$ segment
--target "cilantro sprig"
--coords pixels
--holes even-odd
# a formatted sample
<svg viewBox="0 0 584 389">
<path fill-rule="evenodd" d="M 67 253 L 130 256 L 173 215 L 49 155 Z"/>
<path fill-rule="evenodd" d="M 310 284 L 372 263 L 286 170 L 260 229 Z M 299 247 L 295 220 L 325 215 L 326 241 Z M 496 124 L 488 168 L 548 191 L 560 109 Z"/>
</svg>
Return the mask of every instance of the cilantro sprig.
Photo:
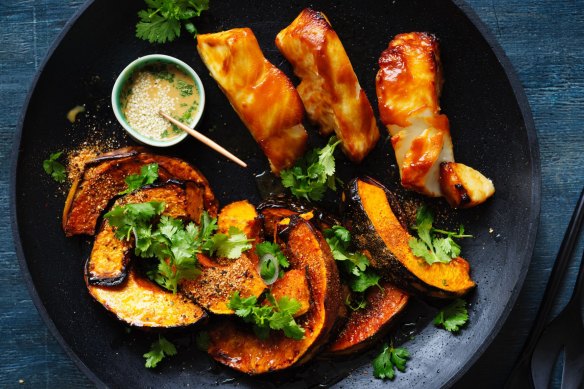
<svg viewBox="0 0 584 389">
<path fill-rule="evenodd" d="M 249 250 L 252 246 L 251 243 L 254 239 L 248 239 L 246 235 L 242 231 L 235 227 L 231 226 L 229 229 L 228 234 L 217 233 L 208 239 L 203 246 L 203 250 L 207 252 L 210 255 L 216 255 L 223 258 L 236 259 L 240 257 L 243 251 Z"/>
<path fill-rule="evenodd" d="M 458 232 L 447 231 L 433 227 L 434 217 L 431 211 L 427 206 L 423 205 L 417 210 L 416 217 L 416 224 L 411 228 L 417 232 L 418 238 L 412 237 L 409 241 L 409 245 L 414 255 L 423 259 L 430 265 L 437 262 L 442 263 L 448 263 L 454 258 L 460 256 L 461 247 L 453 238 L 472 238 L 472 235 L 464 234 L 464 226 L 460 225 Z M 442 235 L 442 237 L 437 236 Z"/>
<path fill-rule="evenodd" d="M 326 146 L 321 149 L 313 149 L 297 162 L 295 166 L 290 169 L 284 170 L 281 173 L 282 184 L 285 188 L 289 188 L 294 196 L 308 200 L 320 201 L 328 188 L 336 192 L 336 182 L 338 179 L 334 176 L 335 170 L 335 159 L 333 154 L 336 147 L 340 142 L 334 135 L 329 140 Z"/>
<path fill-rule="evenodd" d="M 433 322 L 436 326 L 442 327 L 448 331 L 453 332 L 458 332 L 467 322 L 469 317 L 468 312 L 466 306 L 466 301 L 462 299 L 456 299 L 455 301 L 440 311 L 434 319 Z"/>
<path fill-rule="evenodd" d="M 370 268 L 370 263 L 365 255 L 361 253 L 348 251 L 351 244 L 351 234 L 347 229 L 339 225 L 337 225 L 324 231 L 325 238 L 331 249 L 334 259 L 341 264 L 341 268 L 348 279 L 349 286 L 353 292 L 365 292 L 369 287 L 376 286 L 380 287 L 379 284 L 380 276 Z"/>
<path fill-rule="evenodd" d="M 156 163 L 146 165 L 142 166 L 139 174 L 135 174 L 129 175 L 125 178 L 125 182 L 128 187 L 123 191 L 117 194 L 122 195 L 130 193 L 144 186 L 154 183 L 158 178 L 158 164 Z"/>
<path fill-rule="evenodd" d="M 382 351 L 373 361 L 374 375 L 376 378 L 393 380 L 395 377 L 395 369 L 404 372 L 406 368 L 407 361 L 410 357 L 408 350 L 404 348 L 394 348 L 393 344 L 389 345 L 385 344 Z"/>
<path fill-rule="evenodd" d="M 155 368 L 159 362 L 167 356 L 173 356 L 177 354 L 176 346 L 169 341 L 165 338 L 160 335 L 158 340 L 152 343 L 151 347 L 149 352 L 142 355 L 146 359 L 145 366 L 147 368 Z"/>
<path fill-rule="evenodd" d="M 182 26 L 193 36 L 197 36 L 197 31 L 192 21 L 194 17 L 200 16 L 201 13 L 209 8 L 209 0 L 144 0 L 148 8 L 137 13 L 140 19 L 136 26 L 136 36 L 151 43 L 160 43 L 171 42 L 175 39 L 180 36 Z"/>
<path fill-rule="evenodd" d="M 273 242 L 265 241 L 256 245 L 256 252 L 260 260 L 260 275 L 264 280 L 270 280 L 275 277 L 275 272 L 278 271 L 278 278 L 282 278 L 284 276 L 284 272 L 279 269 L 287 269 L 290 265 L 286 257 L 283 253 L 279 245 Z M 271 256 L 275 260 L 262 260 Z"/>
<path fill-rule="evenodd" d="M 230 229 L 230 235 L 214 234 L 217 228 L 217 220 L 204 211 L 198 225 L 191 222 L 185 225 L 183 221 L 165 215 L 161 216 L 166 206 L 164 202 L 151 201 L 146 203 L 130 204 L 115 207 L 104 216 L 115 229 L 115 236 L 121 240 L 129 240 L 134 238 L 136 256 L 144 258 L 153 258 L 158 260 L 148 273 L 148 277 L 167 290 L 177 292 L 178 284 L 182 279 L 194 279 L 200 272 L 196 257 L 197 253 L 206 252 L 211 254 L 215 253 L 234 260 L 239 257 L 243 251 L 248 250 L 251 246 L 245 234 L 235 228 Z M 160 216 L 158 224 L 152 223 Z"/>
<path fill-rule="evenodd" d="M 50 155 L 48 159 L 43 161 L 43 168 L 47 174 L 51 175 L 54 181 L 61 183 L 65 183 L 67 175 L 66 174 L 66 170 L 65 166 L 58 161 L 58 160 L 64 152 L 60 151 Z"/>
<path fill-rule="evenodd" d="M 253 324 L 254 333 L 261 339 L 266 339 L 269 335 L 270 330 L 282 330 L 285 336 L 297 340 L 304 338 L 305 330 L 297 324 L 293 316 L 301 307 L 300 303 L 295 299 L 284 296 L 276 300 L 272 294 L 268 292 L 266 298 L 269 304 L 258 304 L 258 300 L 254 295 L 246 298 L 242 298 L 237 290 L 231 297 L 227 307 L 234 310 L 236 315 L 242 318 L 245 322 Z"/>
</svg>

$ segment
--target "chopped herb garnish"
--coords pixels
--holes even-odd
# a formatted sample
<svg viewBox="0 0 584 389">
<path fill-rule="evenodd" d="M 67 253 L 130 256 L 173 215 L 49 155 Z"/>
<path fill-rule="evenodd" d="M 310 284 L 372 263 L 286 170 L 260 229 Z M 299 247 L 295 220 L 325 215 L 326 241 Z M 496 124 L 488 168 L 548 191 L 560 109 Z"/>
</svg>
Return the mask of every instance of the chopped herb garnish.
<svg viewBox="0 0 584 389">
<path fill-rule="evenodd" d="M 150 72 L 155 78 L 167 81 L 172 84 L 174 81 L 174 74 L 165 69 L 161 70 L 153 70 Z"/>
<path fill-rule="evenodd" d="M 392 344 L 389 346 L 385 344 L 382 351 L 373 361 L 374 375 L 376 378 L 393 380 L 395 377 L 395 368 L 402 372 L 404 372 L 406 368 L 407 359 L 409 359 L 410 355 L 407 349 L 403 348 L 394 348 Z"/>
<path fill-rule="evenodd" d="M 260 274 L 265 283 L 269 285 L 275 282 L 278 278 L 282 278 L 284 276 L 284 272 L 282 269 L 288 268 L 290 266 L 287 259 L 281 250 L 278 244 L 266 241 L 256 245 L 256 252 L 259 258 L 259 262 Z"/>
<path fill-rule="evenodd" d="M 125 178 L 125 182 L 128 188 L 118 194 L 122 195 L 130 193 L 146 185 L 154 183 L 158 178 L 158 163 L 152 163 L 141 167 L 140 174 L 135 174 L 129 175 Z"/>
<path fill-rule="evenodd" d="M 434 217 L 429 208 L 424 205 L 417 210 L 415 226 L 411 228 L 417 231 L 418 238 L 412 237 L 409 241 L 409 245 L 414 255 L 423 259 L 430 265 L 437 262 L 444 263 L 448 263 L 454 258 L 460 255 L 461 248 L 459 244 L 455 242 L 453 238 L 468 238 L 473 236 L 464 234 L 464 226 L 461 225 L 458 232 L 452 232 L 434 228 L 433 225 Z M 437 234 L 445 235 L 445 237 L 438 237 Z"/>
<path fill-rule="evenodd" d="M 332 190 L 336 190 L 336 183 L 338 179 L 334 176 L 335 170 L 335 159 L 333 155 L 335 148 L 341 142 L 333 135 L 329 140 L 326 146 L 321 149 L 313 149 L 297 162 L 295 166 L 290 169 L 284 170 L 281 173 L 282 184 L 285 188 L 289 188 L 294 196 L 305 199 L 317 201 L 322 199 L 328 187 Z"/>
<path fill-rule="evenodd" d="M 197 36 L 197 31 L 191 20 L 195 17 L 200 16 L 201 12 L 209 8 L 209 0 L 144 0 L 148 8 L 137 13 L 140 19 L 136 26 L 136 36 L 141 39 L 147 40 L 151 43 L 160 43 L 171 42 L 181 35 L 181 25 L 193 36 Z"/>
<path fill-rule="evenodd" d="M 176 84 L 176 88 L 179 90 L 181 97 L 187 97 L 192 95 L 194 86 L 193 84 L 190 84 L 182 80 L 177 80 Z"/>
<path fill-rule="evenodd" d="M 203 246 L 203 250 L 211 255 L 216 255 L 223 258 L 236 259 L 240 257 L 243 251 L 249 250 L 252 246 L 251 243 L 254 239 L 248 239 L 246 235 L 242 231 L 235 227 L 231 226 L 229 229 L 228 234 L 217 233 L 208 239 Z"/>
<path fill-rule="evenodd" d="M 183 123 L 187 123 L 191 120 L 192 116 L 192 112 L 193 113 L 195 108 L 195 104 L 193 104 L 186 110 L 178 120 Z"/>
<path fill-rule="evenodd" d="M 66 169 L 64 165 L 57 161 L 64 152 L 60 151 L 50 155 L 48 159 L 43 161 L 43 168 L 47 174 L 51 175 L 54 181 L 61 183 L 65 183 L 67 175 L 66 174 Z"/>
<path fill-rule="evenodd" d="M 338 225 L 324 231 L 325 238 L 331 249 L 334 259 L 339 262 L 341 268 L 348 281 L 350 287 L 353 292 L 364 292 L 370 287 L 375 286 L 379 287 L 379 281 L 381 277 L 375 272 L 369 268 L 370 264 L 366 256 L 358 252 L 350 252 L 349 250 L 351 243 L 351 234 L 346 228 Z"/>
<path fill-rule="evenodd" d="M 236 315 L 242 318 L 245 322 L 253 324 L 254 333 L 261 339 L 266 339 L 269 335 L 270 330 L 282 330 L 285 336 L 297 340 L 303 339 L 305 330 L 297 324 L 293 316 L 301 307 L 300 303 L 295 299 L 284 296 L 277 300 L 268 292 L 266 296 L 268 304 L 258 304 L 257 298 L 254 295 L 246 298 L 240 298 L 239 292 L 235 292 L 231 297 L 227 307 L 234 310 Z"/>
<path fill-rule="evenodd" d="M 147 368 L 155 368 L 159 362 L 167 356 L 173 356 L 177 354 L 176 346 L 169 341 L 165 338 L 160 335 L 158 340 L 152 343 L 151 347 L 149 352 L 142 355 L 146 359 L 145 366 Z"/>
<path fill-rule="evenodd" d="M 153 222 L 155 218 L 161 215 L 166 205 L 162 202 L 149 202 L 136 204 L 127 204 L 123 206 L 117 206 L 104 216 L 115 229 L 115 235 L 118 239 L 125 240 L 135 239 L 135 255 L 144 258 L 154 258 L 158 260 L 148 272 L 148 277 L 166 289 L 176 292 L 181 279 L 192 279 L 200 273 L 196 257 L 197 253 L 205 252 L 216 253 L 229 258 L 238 258 L 242 252 L 252 247 L 244 234 L 235 230 L 230 230 L 230 235 L 218 234 L 213 234 L 217 228 L 217 219 L 211 217 L 204 211 L 198 226 L 191 222 L 185 225 L 181 220 L 166 216 L 161 216 L 158 224 L 154 227 Z"/>
<path fill-rule="evenodd" d="M 443 309 L 439 311 L 438 315 L 435 317 L 433 322 L 436 326 L 440 326 L 447 330 L 451 332 L 456 332 L 460 330 L 460 328 L 466 324 L 468 320 L 468 312 L 466 306 L 466 301 L 459 298 L 449 305 Z"/>
<path fill-rule="evenodd" d="M 259 257 L 261 257 L 267 254 L 272 254 L 278 261 L 280 268 L 288 268 L 290 265 L 286 257 L 283 253 L 279 245 L 271 242 L 266 241 L 256 245 L 256 252 Z"/>
</svg>

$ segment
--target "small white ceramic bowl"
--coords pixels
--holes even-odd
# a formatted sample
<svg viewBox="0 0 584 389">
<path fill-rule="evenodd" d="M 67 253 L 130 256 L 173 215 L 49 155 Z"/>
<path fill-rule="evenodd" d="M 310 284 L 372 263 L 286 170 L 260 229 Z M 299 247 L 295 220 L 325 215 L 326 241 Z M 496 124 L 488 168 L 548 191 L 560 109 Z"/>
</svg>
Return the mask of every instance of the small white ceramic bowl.
<svg viewBox="0 0 584 389">
<path fill-rule="evenodd" d="M 132 128 L 127 121 L 122 109 L 121 102 L 121 94 L 124 86 L 128 81 L 133 73 L 141 69 L 146 66 L 159 63 L 175 65 L 186 74 L 193 79 L 195 87 L 199 95 L 199 104 L 196 110 L 192 114 L 190 123 L 186 123 L 189 127 L 194 128 L 202 117 L 205 104 L 205 92 L 201 81 L 197 73 L 188 65 L 184 62 L 176 58 L 170 56 L 159 54 L 151 54 L 139 58 L 130 63 L 120 74 L 117 79 L 112 90 L 111 101 L 112 108 L 117 119 L 130 136 L 139 142 L 152 146 L 161 147 L 167 147 L 177 144 L 188 136 L 186 132 L 168 139 L 169 140 L 161 140 L 148 137 Z"/>
</svg>

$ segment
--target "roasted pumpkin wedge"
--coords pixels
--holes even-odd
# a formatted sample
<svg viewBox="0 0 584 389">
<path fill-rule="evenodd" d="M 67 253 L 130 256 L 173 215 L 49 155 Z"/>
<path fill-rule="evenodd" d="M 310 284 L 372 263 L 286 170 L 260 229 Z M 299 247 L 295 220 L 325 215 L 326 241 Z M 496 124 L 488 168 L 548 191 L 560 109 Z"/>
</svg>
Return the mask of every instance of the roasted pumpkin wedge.
<svg viewBox="0 0 584 389">
<path fill-rule="evenodd" d="M 249 326 L 229 320 L 222 320 L 209 331 L 210 339 L 208 350 L 209 355 L 219 362 L 239 371 L 249 374 L 259 374 L 283 369 L 306 362 L 319 350 L 328 339 L 332 328 L 336 320 L 341 303 L 339 277 L 337 268 L 328 245 L 321 234 L 308 222 L 295 216 L 287 227 L 284 236 L 287 255 L 292 269 L 306 269 L 311 292 L 311 304 L 307 313 L 297 319 L 297 323 L 305 329 L 305 337 L 299 341 L 285 337 L 281 332 L 272 332 L 268 338 L 264 340 L 258 338 Z"/>
<path fill-rule="evenodd" d="M 248 257 L 245 252 L 241 257 L 224 265 L 208 260 L 198 261 L 203 267 L 201 274 L 196 279 L 190 280 L 183 280 L 179 286 L 181 292 L 193 300 L 211 313 L 222 315 L 227 315 L 235 313 L 228 306 L 229 299 L 234 292 L 238 291 L 242 297 L 247 297 L 252 296 L 259 297 L 266 290 L 266 286 L 261 277 L 258 273 L 255 265 Z"/>
<path fill-rule="evenodd" d="M 228 234 L 230 227 L 235 227 L 244 232 L 249 239 L 255 239 L 252 243 L 252 247 L 246 254 L 249 260 L 257 267 L 259 259 L 255 250 L 255 246 L 262 241 L 262 224 L 255 207 L 246 200 L 231 203 L 222 208 L 218 216 L 218 232 Z"/>
<path fill-rule="evenodd" d="M 366 296 L 367 306 L 363 309 L 356 310 L 351 312 L 346 323 L 341 330 L 328 349 L 329 352 L 337 355 L 342 355 L 360 351 L 368 346 L 384 335 L 394 320 L 405 307 L 409 298 L 407 294 L 383 279 L 380 283 L 381 288 L 375 287 L 368 289 Z"/>
<path fill-rule="evenodd" d="M 355 179 L 350 182 L 343 197 L 345 213 L 345 224 L 349 226 L 354 238 L 355 244 L 369 259 L 373 267 L 380 271 L 388 279 L 404 290 L 412 293 L 425 295 L 437 298 L 451 298 L 465 294 L 476 285 L 469 275 L 470 267 L 467 261 L 459 257 L 448 263 L 435 263 L 430 265 L 422 259 L 413 255 L 408 243 L 411 237 L 407 230 L 403 228 L 392 210 L 388 198 L 390 192 L 381 184 L 370 177 L 362 179 Z"/>
<path fill-rule="evenodd" d="M 293 298 L 300 303 L 300 308 L 294 315 L 295 318 L 309 312 L 311 297 L 306 271 L 302 269 L 293 269 L 286 272 L 283 277 L 274 282 L 271 286 L 270 290 L 275 299 L 277 300 L 283 297 Z"/>
<path fill-rule="evenodd" d="M 161 327 L 165 328 L 189 326 L 198 322 L 206 316 L 205 312 L 196 304 L 180 294 L 175 294 L 164 290 L 149 280 L 140 276 L 135 269 L 131 269 L 124 283 L 117 286 L 102 286 L 87 284 L 88 289 L 93 298 L 111 312 L 116 315 L 118 319 L 130 325 L 140 327 Z"/>
<path fill-rule="evenodd" d="M 98 218 L 101 213 L 107 206 L 111 199 L 126 188 L 125 178 L 129 175 L 139 173 L 141 166 L 152 163 L 159 163 L 159 180 L 164 181 L 170 178 L 197 183 L 204 188 L 203 201 L 205 209 L 214 217 L 217 212 L 217 203 L 210 187 L 205 177 L 195 168 L 180 159 L 147 153 L 141 148 L 124 148 L 97 157 L 86 163 L 85 168 L 80 180 L 72 185 L 63 213 L 63 226 L 66 236 L 81 234 L 94 235 Z"/>
<path fill-rule="evenodd" d="M 215 260 L 200 254 L 198 258 L 203 270 L 197 279 L 191 280 L 184 280 L 180 285 L 181 292 L 188 296 L 212 313 L 225 315 L 234 313 L 228 306 L 229 299 L 234 292 L 238 291 L 243 298 L 251 296 L 260 297 L 267 287 L 257 270 L 258 259 L 254 246 L 261 241 L 261 225 L 255 207 L 247 201 L 243 200 L 229 204 L 221 209 L 218 218 L 218 232 L 228 234 L 230 227 L 235 227 L 244 232 L 249 239 L 255 239 L 252 248 L 244 253 L 239 259 L 234 260 L 218 258 Z"/>
<path fill-rule="evenodd" d="M 115 236 L 114 230 L 108 222 L 104 221 L 94 241 L 91 254 L 87 262 L 86 271 L 87 282 L 92 285 L 114 286 L 123 282 L 127 275 L 127 267 L 130 260 L 132 248 L 131 242 L 119 240 Z"/>
<path fill-rule="evenodd" d="M 218 217 L 218 230 L 222 233 L 228 233 L 230 227 L 235 227 L 244 232 L 249 237 L 258 235 L 258 224 L 259 226 L 258 214 L 254 206 L 246 200 L 231 203 L 222 208 Z"/>
<path fill-rule="evenodd" d="M 115 232 L 108 222 L 104 220 L 94 241 L 93 247 L 86 267 L 88 284 L 110 286 L 121 284 L 127 273 L 126 269 L 130 259 L 132 243 L 128 241 L 121 241 L 115 237 Z M 185 183 L 174 181 L 169 181 L 164 184 L 149 186 L 117 199 L 112 207 L 133 203 L 142 203 L 152 201 L 164 201 L 167 207 L 162 214 L 178 218 L 199 221 L 201 209 L 196 205 L 200 200 L 202 191 L 199 185 L 191 182 Z"/>
</svg>

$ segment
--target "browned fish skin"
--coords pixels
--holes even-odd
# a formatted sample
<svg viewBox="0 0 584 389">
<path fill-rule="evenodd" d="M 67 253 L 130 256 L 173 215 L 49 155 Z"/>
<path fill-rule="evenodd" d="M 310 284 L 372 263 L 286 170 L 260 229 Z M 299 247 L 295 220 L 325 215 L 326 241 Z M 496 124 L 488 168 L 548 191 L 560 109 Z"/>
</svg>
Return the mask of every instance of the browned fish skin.
<svg viewBox="0 0 584 389">
<path fill-rule="evenodd" d="M 265 58 L 251 29 L 247 28 L 238 28 L 230 30 L 209 34 L 198 34 L 197 39 L 197 48 L 203 61 L 239 116 L 263 151 L 270 163 L 271 169 L 275 174 L 294 165 L 295 161 L 304 153 L 308 136 L 302 124 L 304 110 L 299 95 L 288 77 Z"/>
<path fill-rule="evenodd" d="M 375 147 L 380 135 L 371 105 L 357 78 L 343 45 L 325 15 L 311 9 L 304 9 L 292 23 L 277 35 L 276 44 L 284 56 L 292 63 L 295 72 L 302 80 L 297 88 L 310 119 L 320 125 L 322 135 L 328 135 L 334 131 L 342 142 L 342 149 L 349 159 L 358 163 Z"/>
<path fill-rule="evenodd" d="M 432 197 L 444 196 L 453 208 L 466 208 L 480 204 L 493 195 L 495 190 L 493 183 L 481 173 L 465 165 L 454 162 L 453 148 L 448 117 L 440 112 L 439 99 L 443 83 L 443 79 L 438 40 L 435 36 L 422 32 L 412 32 L 397 35 L 379 58 L 379 70 L 376 77 L 376 88 L 381 119 L 389 131 L 400 173 L 401 182 L 404 187 Z"/>
</svg>

